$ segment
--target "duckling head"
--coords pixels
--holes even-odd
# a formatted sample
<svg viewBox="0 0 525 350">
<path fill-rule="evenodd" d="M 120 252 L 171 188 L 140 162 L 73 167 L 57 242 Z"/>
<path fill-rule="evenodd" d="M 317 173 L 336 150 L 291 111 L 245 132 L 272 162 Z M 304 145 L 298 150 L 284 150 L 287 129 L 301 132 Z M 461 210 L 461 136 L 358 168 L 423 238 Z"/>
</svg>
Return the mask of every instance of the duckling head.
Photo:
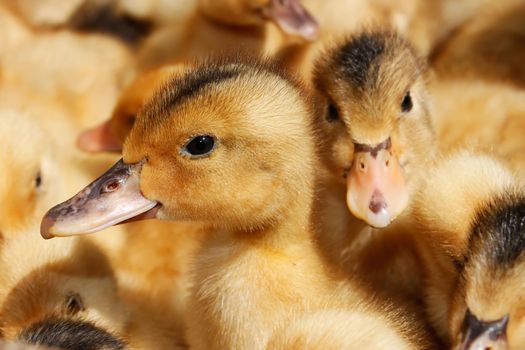
<svg viewBox="0 0 525 350">
<path fill-rule="evenodd" d="M 464 267 L 461 273 L 458 285 L 453 295 L 449 320 L 449 327 L 456 350 L 494 349 L 501 350 L 522 348 L 525 343 L 525 299 L 522 292 L 525 287 L 525 280 L 523 273 L 525 266 L 525 197 L 509 189 L 505 194 L 497 196 L 487 203 L 483 203 L 473 221 L 469 244 L 469 251 L 464 261 Z"/>
<path fill-rule="evenodd" d="M 408 206 L 410 194 L 414 190 L 416 175 L 433 153 L 433 133 L 428 108 L 425 86 L 426 66 L 408 43 L 396 34 L 382 31 L 364 31 L 329 50 L 319 59 L 315 74 L 315 85 L 322 98 L 324 109 L 317 120 L 326 140 L 325 154 L 321 157 L 337 180 L 347 184 L 347 205 L 352 213 L 372 226 L 380 228 L 388 225 Z"/>
<path fill-rule="evenodd" d="M 200 9 L 208 16 L 221 22 L 236 25 L 243 25 L 260 26 L 269 21 L 273 22 L 286 34 L 299 36 L 309 41 L 316 39 L 318 34 L 318 25 L 315 19 L 301 3 L 301 0 L 200 0 Z"/>
<path fill-rule="evenodd" d="M 140 110 L 157 89 L 163 85 L 169 78 L 176 74 L 180 74 L 186 66 L 183 64 L 176 64 L 152 70 L 142 74 L 135 79 L 124 91 L 121 95 L 117 104 L 109 120 L 81 133 L 77 140 L 77 147 L 88 152 L 121 152 L 124 141 L 131 129 Z"/>
<path fill-rule="evenodd" d="M 204 221 L 218 226 L 242 230 L 254 230 L 274 224 L 300 202 L 298 198 L 310 195 L 315 149 L 311 135 L 309 106 L 299 86 L 271 65 L 264 63 L 206 63 L 169 82 L 149 102 L 141 111 L 124 145 L 123 158 L 111 169 L 73 198 L 51 209 L 43 219 L 41 231 L 44 237 L 89 233 L 132 218 L 153 216 L 164 219 Z"/>
<path fill-rule="evenodd" d="M 28 115 L 15 110 L 1 110 L 0 115 L 0 155 L 3 165 L 0 177 L 0 237 L 27 228 L 38 221 L 57 194 L 59 183 L 51 180 L 58 174 L 56 159 L 53 155 L 53 147 L 44 131 L 37 122 Z"/>
<path fill-rule="evenodd" d="M 44 242 L 30 229 L 4 240 L 0 256 L 0 267 L 2 271 L 0 278 L 0 329 L 3 339 L 66 349 L 82 344 L 87 348 L 105 348 L 102 344 L 106 345 L 108 349 L 123 349 L 124 345 L 111 347 L 110 344 L 124 344 L 117 334 L 123 334 L 128 315 L 118 296 L 113 272 L 106 257 L 93 243 L 71 239 Z M 96 339 L 100 341 L 98 347 Z"/>
</svg>

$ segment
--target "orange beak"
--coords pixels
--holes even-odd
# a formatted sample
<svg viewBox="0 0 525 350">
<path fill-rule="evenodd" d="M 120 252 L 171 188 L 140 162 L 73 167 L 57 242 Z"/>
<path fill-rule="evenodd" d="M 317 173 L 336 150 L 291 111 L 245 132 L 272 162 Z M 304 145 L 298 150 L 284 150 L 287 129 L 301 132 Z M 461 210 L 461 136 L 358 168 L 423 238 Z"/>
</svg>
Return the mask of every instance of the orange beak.
<svg viewBox="0 0 525 350">
<path fill-rule="evenodd" d="M 347 204 L 352 214 L 366 222 L 371 226 L 378 228 L 383 228 L 387 226 L 404 210 L 408 203 L 408 192 L 406 186 L 404 172 L 397 158 L 392 154 L 390 137 L 388 139 L 374 146 L 355 143 L 354 160 L 347 178 Z"/>
</svg>

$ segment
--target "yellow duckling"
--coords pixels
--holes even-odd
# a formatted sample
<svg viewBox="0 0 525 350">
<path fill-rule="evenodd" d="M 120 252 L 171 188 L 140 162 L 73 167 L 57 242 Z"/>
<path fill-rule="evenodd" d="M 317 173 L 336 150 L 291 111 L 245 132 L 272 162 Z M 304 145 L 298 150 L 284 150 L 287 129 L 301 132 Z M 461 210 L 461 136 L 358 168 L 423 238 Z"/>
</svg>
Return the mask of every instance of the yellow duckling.
<svg viewBox="0 0 525 350">
<path fill-rule="evenodd" d="M 201 221 L 212 227 L 195 259 L 192 288 L 187 310 L 187 339 L 190 347 L 197 349 L 222 349 L 227 348 L 260 349 L 271 347 L 273 339 L 279 344 L 280 328 L 292 323 L 297 325 L 298 333 L 305 329 L 308 315 L 319 313 L 318 325 L 322 325 L 332 309 L 346 325 L 345 330 L 324 328 L 322 337 L 353 347 L 353 339 L 366 338 L 367 349 L 386 349 L 397 343 L 400 349 L 423 349 L 429 346 L 419 327 L 389 307 L 366 296 L 359 283 L 345 278 L 323 260 L 315 239 L 316 215 L 312 210 L 317 162 L 310 111 L 306 97 L 297 83 L 268 64 L 225 61 L 221 63 L 208 62 L 169 82 L 143 109 L 124 145 L 123 159 L 106 173 L 73 198 L 51 209 L 42 220 L 41 232 L 45 238 L 93 232 L 126 220 L 153 217 L 165 219 Z M 364 322 L 366 330 L 377 329 L 382 335 L 369 337 L 360 333 Z"/>
</svg>

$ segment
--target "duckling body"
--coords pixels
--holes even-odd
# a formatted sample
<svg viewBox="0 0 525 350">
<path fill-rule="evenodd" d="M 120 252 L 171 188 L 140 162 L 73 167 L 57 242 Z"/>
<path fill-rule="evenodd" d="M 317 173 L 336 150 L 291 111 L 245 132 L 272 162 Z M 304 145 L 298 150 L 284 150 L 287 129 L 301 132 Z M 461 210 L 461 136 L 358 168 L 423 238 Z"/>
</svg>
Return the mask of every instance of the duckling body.
<svg viewBox="0 0 525 350">
<path fill-rule="evenodd" d="M 522 334 L 523 324 L 519 310 L 521 299 L 515 295 L 524 281 L 519 272 L 521 268 L 523 221 L 523 204 L 524 192 L 510 170 L 501 162 L 488 156 L 462 152 L 443 159 L 434 168 L 427 187 L 419 193 L 414 208 L 419 221 L 418 227 L 422 246 L 428 254 L 425 263 L 430 269 L 427 275 L 426 306 L 437 330 L 452 345 L 467 349 L 486 348 L 521 348 L 525 343 Z"/>
<path fill-rule="evenodd" d="M 368 298 L 361 292 L 359 283 L 347 281 L 321 257 L 316 243 L 313 204 L 316 156 L 309 109 L 298 86 L 279 71 L 263 64 L 226 62 L 220 64 L 208 63 L 170 82 L 142 111 L 124 145 L 123 158 L 113 169 L 88 188 L 92 192 L 115 177 L 124 176 L 121 187 L 104 198 L 93 197 L 82 204 L 91 207 L 91 201 L 119 201 L 124 189 L 136 186 L 140 170 L 140 192 L 130 198 L 136 207 L 132 212 L 161 218 L 198 220 L 210 224 L 213 229 L 202 244 L 201 251 L 196 258 L 188 310 L 188 344 L 195 349 L 249 348 L 258 349 L 267 347 L 275 328 L 314 313 L 332 309 L 353 312 L 356 308 L 367 314 L 370 320 L 389 329 L 404 348 L 423 348 L 418 327 L 394 320 L 395 315 L 384 311 L 389 309 Z M 77 205 L 73 199 L 49 211 L 42 223 L 42 234 L 46 237 L 65 234 L 76 234 L 79 221 L 91 215 L 103 215 L 109 222 L 97 224 L 99 229 L 112 222 L 112 214 L 83 211 L 83 216 L 58 214 L 60 210 Z M 359 327 L 354 314 L 346 318 L 350 334 L 359 334 Z M 340 337 L 335 330 L 326 329 L 326 338 Z M 404 327 L 411 328 L 413 337 L 405 336 Z M 370 339 L 370 344 L 376 344 L 376 339 Z M 76 198 L 84 197 L 84 190 Z"/>
<path fill-rule="evenodd" d="M 432 63 L 435 68 L 437 77 L 431 88 L 434 99 L 436 128 L 440 147 L 445 153 L 465 147 L 484 152 L 490 152 L 507 161 L 515 171 L 522 173 L 525 165 L 522 155 L 525 145 L 521 136 L 524 130 L 525 110 L 522 102 L 524 97 L 524 72 L 520 63 L 525 53 L 525 47 L 519 38 L 525 33 L 525 28 L 521 20 L 525 11 L 522 3 L 510 0 L 484 7 L 480 13 L 462 26 L 433 54 Z"/>
</svg>

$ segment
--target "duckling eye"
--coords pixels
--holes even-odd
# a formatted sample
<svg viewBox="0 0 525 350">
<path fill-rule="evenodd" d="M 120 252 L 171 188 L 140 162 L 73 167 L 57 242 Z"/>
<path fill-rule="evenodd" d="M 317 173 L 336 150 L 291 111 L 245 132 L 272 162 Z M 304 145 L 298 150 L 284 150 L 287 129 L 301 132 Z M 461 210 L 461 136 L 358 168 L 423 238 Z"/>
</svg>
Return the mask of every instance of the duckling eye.
<svg viewBox="0 0 525 350">
<path fill-rule="evenodd" d="M 74 315 L 85 309 L 83 301 L 80 295 L 76 293 L 72 293 L 68 295 L 67 294 L 65 306 L 66 313 L 70 315 Z"/>
<path fill-rule="evenodd" d="M 401 109 L 403 113 L 406 113 L 412 110 L 413 104 L 412 99 L 410 95 L 410 90 L 405 96 L 402 101 L 401 105 Z"/>
<path fill-rule="evenodd" d="M 42 177 L 40 172 L 38 172 L 36 178 L 35 176 L 34 185 L 36 189 L 39 189 L 41 187 L 42 183 Z"/>
<path fill-rule="evenodd" d="M 329 104 L 328 106 L 328 110 L 327 119 L 329 122 L 333 122 L 338 120 L 339 118 L 339 113 L 337 109 L 334 104 Z"/>
<path fill-rule="evenodd" d="M 209 154 L 214 150 L 215 146 L 215 140 L 212 136 L 206 135 L 200 135 L 193 138 L 183 147 L 182 152 L 189 155 L 193 158 L 199 158 L 205 156 Z"/>
<path fill-rule="evenodd" d="M 125 123 L 129 126 L 133 126 L 135 122 L 136 116 L 135 114 L 131 113 L 129 114 L 127 114 L 125 118 Z"/>
</svg>

